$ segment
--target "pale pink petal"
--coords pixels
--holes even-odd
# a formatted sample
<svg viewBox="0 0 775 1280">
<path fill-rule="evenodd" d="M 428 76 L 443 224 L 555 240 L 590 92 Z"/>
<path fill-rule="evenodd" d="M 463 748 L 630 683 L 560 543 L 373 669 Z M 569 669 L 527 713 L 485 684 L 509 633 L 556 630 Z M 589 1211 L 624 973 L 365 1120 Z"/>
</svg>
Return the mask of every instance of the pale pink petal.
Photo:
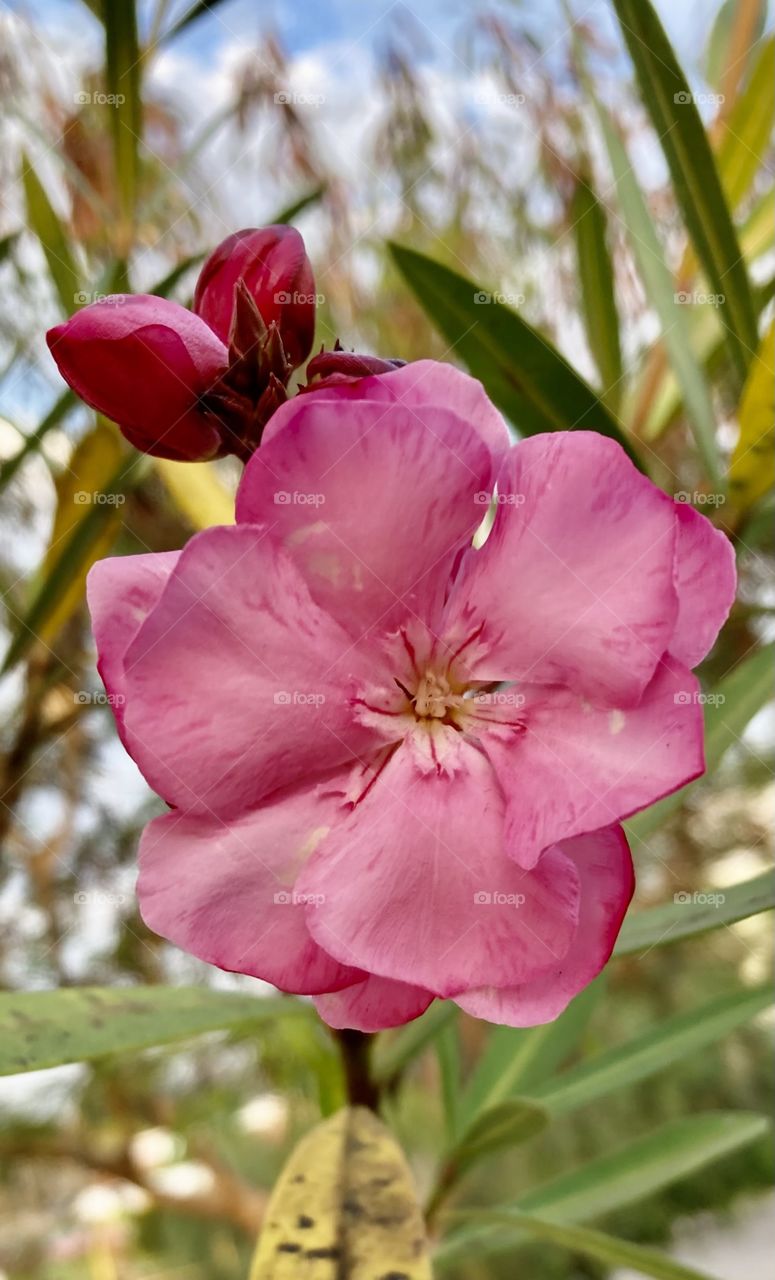
<svg viewBox="0 0 775 1280">
<path fill-rule="evenodd" d="M 237 499 L 237 520 L 272 524 L 272 537 L 280 539 L 301 570 L 317 602 L 345 624 L 356 639 L 374 623 L 384 628 L 414 612 L 429 616 L 442 601 L 456 552 L 470 540 L 486 509 L 476 497 L 491 485 L 493 466 L 491 455 L 470 425 L 447 410 L 431 408 L 414 411 L 399 405 L 345 401 L 335 404 L 311 394 L 297 399 L 283 429 L 255 453 L 246 470 Z"/>
<path fill-rule="evenodd" d="M 633 705 L 641 696 L 667 646 L 675 625 L 677 602 L 672 580 L 675 527 L 673 503 L 635 468 L 618 443 L 589 431 L 534 436 L 513 447 L 499 479 L 499 504 L 493 529 L 482 550 L 467 552 L 449 606 L 448 640 L 454 647 L 481 628 L 478 652 L 470 654 L 470 676 L 487 681 L 513 679 L 542 684 L 560 684 L 612 705 Z"/>
<path fill-rule="evenodd" d="M 299 878 L 298 890 L 325 898 L 316 910 L 307 912 L 310 930 L 324 948 L 343 962 L 382 976 L 417 985 L 444 997 L 487 983 L 503 987 L 526 981 L 561 959 L 575 933 L 578 883 L 572 863 L 558 850 L 548 852 L 534 871 L 525 871 L 506 855 L 503 845 L 503 800 L 490 766 L 479 752 L 460 740 L 453 772 L 422 771 L 410 743 L 402 744 L 350 816 L 323 840 Z"/>
<path fill-rule="evenodd" d="M 681 787 L 704 772 L 703 719 L 698 682 L 688 670 L 668 659 L 661 664 L 637 707 L 613 708 L 594 706 L 575 693 L 557 688 L 532 686 L 525 689 L 519 728 L 494 730 L 482 721 L 481 746 L 492 762 L 507 798 L 507 845 L 512 856 L 524 867 L 534 866 L 544 848 L 561 840 L 619 821 Z"/>
<path fill-rule="evenodd" d="M 97 666 L 109 696 L 120 733 L 123 726 L 125 698 L 124 675 L 124 658 L 129 645 L 158 599 L 179 558 L 180 551 L 106 558 L 94 564 L 87 577 L 87 598 L 98 655 Z"/>
<path fill-rule="evenodd" d="M 697 666 L 711 649 L 734 601 L 736 586 L 735 550 L 726 535 L 714 528 L 708 519 L 688 505 L 676 503 L 675 510 L 677 529 L 674 574 L 679 606 L 676 627 L 669 646 L 673 656 L 690 668 Z"/>
<path fill-rule="evenodd" d="M 527 983 L 510 988 L 485 987 L 456 997 L 456 1002 L 469 1014 L 492 1022 L 521 1027 L 547 1022 L 556 1018 L 576 995 L 595 978 L 608 961 L 634 890 L 634 875 L 628 845 L 620 827 L 612 827 L 563 842 L 561 849 L 575 864 L 581 880 L 580 916 L 576 935 L 560 964 Z"/>
<path fill-rule="evenodd" d="M 152 821 L 141 839 L 138 893 L 142 917 L 149 928 L 197 957 L 220 968 L 262 978 L 285 991 L 312 994 L 351 985 L 364 975 L 331 959 L 311 938 L 305 920 L 305 904 L 293 896 L 297 873 L 333 820 L 334 803 L 311 789 L 292 789 L 282 792 L 254 812 L 227 823 L 210 816 L 172 812 Z"/>
<path fill-rule="evenodd" d="M 317 1011 L 327 1024 L 335 1028 L 351 1028 L 369 1033 L 401 1025 L 421 1015 L 434 999 L 432 993 L 415 986 L 372 975 L 364 981 L 338 991 L 316 997 L 314 1001 Z"/>
<path fill-rule="evenodd" d="M 434 360 L 412 361 L 393 371 L 363 378 L 355 382 L 321 388 L 320 393 L 311 388 L 307 394 L 340 406 L 345 401 L 382 403 L 387 410 L 391 405 L 398 404 L 416 413 L 421 421 L 427 408 L 443 409 L 466 421 L 479 436 L 496 459 L 503 458 L 511 442 L 508 430 L 502 417 L 486 394 L 481 383 L 452 365 Z M 293 416 L 291 402 L 274 413 L 262 438 L 266 443 L 285 427 Z"/>
<path fill-rule="evenodd" d="M 350 764 L 378 738 L 354 718 L 350 703 L 352 679 L 374 674 L 374 662 L 358 655 L 343 630 L 314 604 L 295 566 L 261 528 L 245 526 L 210 528 L 195 537 L 186 545 L 159 601 L 133 641 L 125 658 L 126 726 L 132 741 L 132 754 L 155 790 L 172 804 L 197 812 L 240 813 L 280 786 L 319 775 L 342 763 Z"/>
</svg>

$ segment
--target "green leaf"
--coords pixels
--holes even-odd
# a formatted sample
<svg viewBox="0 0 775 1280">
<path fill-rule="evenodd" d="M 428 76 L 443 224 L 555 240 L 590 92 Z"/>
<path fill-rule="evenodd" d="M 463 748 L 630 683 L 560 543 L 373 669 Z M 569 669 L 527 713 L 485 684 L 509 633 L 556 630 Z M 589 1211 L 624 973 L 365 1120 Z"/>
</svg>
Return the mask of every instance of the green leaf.
<svg viewBox="0 0 775 1280">
<path fill-rule="evenodd" d="M 546 1109 L 529 1099 L 509 1098 L 480 1112 L 474 1124 L 470 1126 L 449 1153 L 447 1161 L 457 1178 L 483 1157 L 524 1142 L 545 1128 L 550 1118 Z"/>
<path fill-rule="evenodd" d="M 445 1023 L 434 1039 L 434 1043 L 439 1071 L 447 1132 L 450 1139 L 455 1139 L 459 1129 L 459 1120 L 461 1065 L 460 1038 L 457 1018 Z"/>
<path fill-rule="evenodd" d="M 622 428 L 593 390 L 541 334 L 478 285 L 441 264 L 406 247 L 391 243 L 388 247 L 398 269 L 437 328 L 449 342 L 451 349 L 484 385 L 490 397 L 523 435 L 555 430 L 592 429 L 616 439 L 637 462 L 634 451 Z"/>
<path fill-rule="evenodd" d="M 272 220 L 273 224 L 290 224 L 307 209 L 317 204 L 324 194 L 326 189 L 325 185 L 320 185 L 304 195 L 283 210 Z"/>
<path fill-rule="evenodd" d="M 614 950 L 614 956 L 638 955 L 642 956 L 655 947 L 667 945 L 732 924 L 775 907 L 775 870 L 769 869 L 753 879 L 723 890 L 713 890 L 706 893 L 692 894 L 685 892 L 677 893 L 673 902 L 632 914 L 626 918 Z"/>
<path fill-rule="evenodd" d="M 770 985 L 752 990 L 740 990 L 707 1003 L 687 1013 L 682 1013 L 665 1020 L 624 1044 L 608 1050 L 530 1091 L 554 1116 L 599 1099 L 616 1089 L 629 1086 L 658 1072 L 687 1056 L 701 1051 L 753 1017 L 772 1003 L 774 994 Z"/>
<path fill-rule="evenodd" d="M 376 1081 L 382 1085 L 392 1083 L 412 1063 L 457 1016 L 457 1007 L 450 1001 L 435 1001 L 424 1014 L 388 1037 L 381 1036 L 377 1039 L 373 1063 L 373 1073 Z"/>
<path fill-rule="evenodd" d="M 749 191 L 755 176 L 764 165 L 775 116 L 775 96 L 769 91 L 775 79 L 775 36 L 761 42 L 753 69 L 746 88 L 736 101 L 728 119 L 722 116 L 720 123 L 722 134 L 716 153 L 718 170 L 729 206 L 732 210 L 736 210 Z"/>
<path fill-rule="evenodd" d="M 617 413 L 621 395 L 622 365 L 618 314 L 615 297 L 615 275 L 608 244 L 608 231 L 605 211 L 592 188 L 590 178 L 584 177 L 577 183 L 571 206 L 571 215 L 575 238 L 582 307 L 588 341 L 597 366 L 602 385 L 601 398 L 613 413 Z"/>
<path fill-rule="evenodd" d="M 5 488 L 28 457 L 37 452 L 47 434 L 65 418 L 70 410 L 79 403 L 72 391 L 66 389 L 58 398 L 35 431 L 28 436 L 20 450 L 0 465 L 0 492 Z"/>
<path fill-rule="evenodd" d="M 639 81 L 641 93 L 664 152 L 671 173 L 674 190 L 697 256 L 705 271 L 712 292 L 720 299 L 720 314 L 726 326 L 729 349 L 740 383 L 744 380 L 750 358 L 758 343 L 755 312 L 747 272 L 705 130 L 685 77 L 650 0 L 612 0 Z"/>
<path fill-rule="evenodd" d="M 712 401 L 703 371 L 692 349 L 689 307 L 682 302 L 683 295 L 677 291 L 673 276 L 666 264 L 659 239 L 624 146 L 606 111 L 595 99 L 595 105 L 606 145 L 624 222 L 647 296 L 659 319 L 662 339 L 681 391 L 692 431 L 709 477 L 717 485 L 720 480 L 720 466 L 716 441 L 716 419 Z"/>
<path fill-rule="evenodd" d="M 250 1274 L 251 1280 L 350 1280 L 432 1280 L 424 1228 L 409 1167 L 391 1133 L 371 1111 L 349 1107 L 319 1124 L 301 1140 L 285 1166 L 271 1196 Z"/>
<path fill-rule="evenodd" d="M 123 458 L 118 467 L 108 479 L 95 486 L 92 491 L 83 490 L 87 500 L 82 502 L 71 492 L 71 502 L 82 514 L 50 548 L 44 571 L 23 616 L 19 618 L 2 668 L 3 672 L 10 670 L 38 640 L 50 638 L 75 604 L 82 598 L 85 575 L 91 565 L 103 553 L 115 532 L 117 509 L 126 493 L 138 483 L 145 473 L 149 462 L 145 459 Z M 70 478 L 80 485 L 85 480 L 76 473 Z M 86 475 L 91 475 L 91 459 L 85 461 Z"/>
<path fill-rule="evenodd" d="M 126 1054 L 212 1031 L 263 1025 L 279 1016 L 309 1014 L 309 1008 L 301 1002 L 282 997 L 262 999 L 256 997 L 196 987 L 150 987 L 68 988 L 60 991 L 0 992 L 0 1075 L 20 1073 L 117 1054 Z"/>
<path fill-rule="evenodd" d="M 561 1222 L 575 1223 L 588 1221 L 643 1199 L 765 1135 L 769 1127 L 765 1117 L 747 1112 L 725 1113 L 718 1112 L 692 1116 L 669 1122 L 612 1153 L 600 1157 L 520 1197 L 513 1207 L 517 1214 L 525 1212 Z M 437 1269 L 442 1270 L 474 1255 L 480 1257 L 512 1249 L 515 1245 L 515 1228 L 471 1224 L 456 1231 L 443 1242 L 434 1259 Z M 509 1205 L 497 1206 L 496 1212 L 507 1220 Z M 452 1219 L 475 1219 L 476 1213 L 450 1215 Z"/>
<path fill-rule="evenodd" d="M 110 117 L 114 143 L 114 159 L 121 220 L 120 251 L 125 252 L 131 244 L 131 230 L 137 198 L 139 175 L 139 145 L 142 137 L 141 56 L 138 39 L 135 0 L 101 0 L 101 16 L 105 32 L 106 92 L 114 100 L 105 106 L 111 113 Z"/>
<path fill-rule="evenodd" d="M 224 0 L 197 0 L 181 17 L 178 21 L 165 32 L 161 39 L 161 43 L 165 43 L 189 28 L 194 22 L 219 8 Z"/>
<path fill-rule="evenodd" d="M 546 1219 L 513 1211 L 503 1212 L 483 1210 L 477 1220 L 510 1227 L 517 1235 L 520 1244 L 526 1235 L 585 1256 L 611 1267 L 626 1267 L 657 1280 L 713 1280 L 713 1278 L 675 1261 L 667 1255 L 647 1247 L 586 1227 L 556 1223 Z"/>
<path fill-rule="evenodd" d="M 55 211 L 29 159 L 22 155 L 22 181 L 25 195 L 28 226 L 38 238 L 45 255 L 50 275 L 65 314 L 70 315 L 78 303 L 80 277 L 71 249 L 67 232 Z"/>
<path fill-rule="evenodd" d="M 775 654 L 775 644 L 771 644 L 752 653 L 735 667 L 708 692 L 704 711 L 706 776 L 717 768 L 727 750 L 737 743 L 749 722 L 772 698 L 772 661 Z M 674 812 L 683 804 L 691 791 L 703 782 L 699 779 L 653 805 L 625 823 L 626 832 L 634 841 L 644 841 Z"/>
<path fill-rule="evenodd" d="M 515 1094 L 531 1092 L 536 1085 L 550 1077 L 576 1047 L 603 992 L 604 982 L 599 978 L 578 995 L 561 1015 L 552 1022 L 529 1028 L 494 1027 L 490 1034 L 487 1046 L 478 1063 L 461 1101 L 461 1121 L 468 1128 L 481 1113 Z"/>
<path fill-rule="evenodd" d="M 770 326 L 751 365 L 738 410 L 739 437 L 731 459 L 729 473 L 730 497 L 742 510 L 746 510 L 767 493 L 775 481 L 775 321 Z"/>
</svg>

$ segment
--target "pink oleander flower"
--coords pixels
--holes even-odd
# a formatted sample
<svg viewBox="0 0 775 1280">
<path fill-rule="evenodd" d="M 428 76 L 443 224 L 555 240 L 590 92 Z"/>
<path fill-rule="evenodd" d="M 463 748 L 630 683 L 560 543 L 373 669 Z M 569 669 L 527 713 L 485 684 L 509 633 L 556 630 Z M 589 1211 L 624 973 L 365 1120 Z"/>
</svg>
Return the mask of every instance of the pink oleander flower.
<svg viewBox="0 0 775 1280">
<path fill-rule="evenodd" d="M 173 808 L 147 826 L 140 848 L 139 902 L 148 926 L 208 962 L 311 996 L 329 1024 L 375 1030 L 414 1019 L 435 996 L 452 999 L 472 1015 L 515 1026 L 551 1020 L 603 968 L 633 892 L 633 864 L 618 821 L 696 777 L 703 771 L 702 712 L 691 668 L 707 653 L 731 605 L 735 582 L 732 548 L 701 514 L 673 502 L 638 472 L 615 441 L 587 431 L 536 436 L 511 446 L 502 421 L 477 382 L 448 366 L 422 360 L 404 368 L 296 398 L 278 409 L 242 478 L 235 527 L 208 529 L 181 551 L 104 560 L 91 571 L 89 597 L 103 680 L 114 699 L 122 739 L 151 785 Z M 497 483 L 494 527 L 479 550 L 471 542 Z"/>
<path fill-rule="evenodd" d="M 146 453 L 177 460 L 204 460 L 232 452 L 245 459 L 255 450 L 269 416 L 286 398 L 285 388 L 293 368 L 304 362 L 312 347 L 315 318 L 314 279 L 301 236 L 292 227 L 278 226 L 239 232 L 225 240 L 205 262 L 197 283 L 193 312 L 170 300 L 150 295 L 112 295 L 87 306 L 47 333 L 48 346 L 64 380 L 85 402 L 115 422 L 132 445 Z"/>
</svg>

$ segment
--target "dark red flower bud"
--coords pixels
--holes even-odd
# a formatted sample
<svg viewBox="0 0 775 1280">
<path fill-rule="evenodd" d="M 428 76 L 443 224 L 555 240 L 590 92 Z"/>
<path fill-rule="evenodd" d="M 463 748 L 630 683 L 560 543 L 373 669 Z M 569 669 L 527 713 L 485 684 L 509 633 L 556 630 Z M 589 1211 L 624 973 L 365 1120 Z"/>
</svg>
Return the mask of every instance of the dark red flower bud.
<svg viewBox="0 0 775 1280">
<path fill-rule="evenodd" d="M 303 363 L 312 348 L 315 322 L 315 281 L 302 238 L 294 228 L 279 225 L 258 229 L 245 229 L 230 236 L 217 247 L 204 264 L 197 283 L 194 300 L 194 309 L 226 344 L 230 340 L 234 313 L 236 284 L 242 279 L 255 302 L 266 326 L 275 321 L 281 337 L 286 357 L 293 369 Z"/>
<path fill-rule="evenodd" d="M 312 358 L 307 367 L 306 372 L 308 383 L 302 390 L 306 392 L 315 391 L 327 386 L 350 382 L 369 376 L 392 372 L 403 366 L 406 362 L 399 359 L 387 359 L 343 350 L 337 345 L 334 350 L 321 352 Z"/>
<path fill-rule="evenodd" d="M 227 347 L 203 320 L 175 302 L 150 295 L 115 295 L 79 310 L 66 322 L 48 331 L 47 342 L 63 378 L 85 402 L 116 423 L 133 446 L 156 456 L 179 460 L 202 460 L 214 457 L 223 447 L 218 420 L 205 410 L 202 401 L 228 369 Z"/>
</svg>

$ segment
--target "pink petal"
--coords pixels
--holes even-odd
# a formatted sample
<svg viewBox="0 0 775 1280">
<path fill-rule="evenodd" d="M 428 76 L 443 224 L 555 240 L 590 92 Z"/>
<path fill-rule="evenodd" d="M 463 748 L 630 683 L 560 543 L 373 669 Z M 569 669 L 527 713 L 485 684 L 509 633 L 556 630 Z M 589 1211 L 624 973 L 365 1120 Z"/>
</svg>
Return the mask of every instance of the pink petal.
<svg viewBox="0 0 775 1280">
<path fill-rule="evenodd" d="M 728 538 L 713 526 L 706 517 L 689 506 L 676 503 L 675 510 L 677 529 L 674 576 L 679 605 L 678 616 L 674 633 L 670 642 L 670 652 L 689 668 L 697 666 L 711 649 L 733 603 L 736 589 L 736 573 L 734 549 Z"/>
<path fill-rule="evenodd" d="M 526 691 L 520 714 L 524 728 L 519 732 L 482 732 L 480 745 L 493 764 L 507 798 L 507 842 L 511 855 L 524 867 L 534 866 L 545 847 L 619 821 L 683 786 L 704 771 L 702 708 L 698 700 L 699 685 L 692 673 L 668 659 L 660 664 L 639 705 L 627 709 L 593 706 L 577 694 L 559 688 L 534 686 Z"/>
<path fill-rule="evenodd" d="M 636 469 L 618 444 L 593 432 L 576 432 L 534 436 L 513 447 L 498 482 L 500 503 L 493 529 L 482 550 L 466 554 L 449 608 L 448 638 L 466 639 L 484 621 L 479 658 L 471 663 L 471 677 L 489 681 L 509 679 L 567 686 L 594 699 L 633 706 L 648 684 L 673 632 L 677 610 L 672 571 L 675 531 L 673 503 Z"/>
<path fill-rule="evenodd" d="M 571 862 L 558 850 L 548 852 L 534 871 L 524 871 L 506 856 L 503 846 L 503 801 L 489 763 L 474 749 L 461 741 L 458 759 L 461 767 L 453 773 L 421 772 L 410 744 L 401 744 L 377 781 L 345 820 L 322 842 L 301 875 L 297 886 L 302 893 L 322 895 L 325 900 L 308 918 L 310 930 L 323 947 L 342 962 L 446 996 L 485 983 L 504 987 L 527 980 L 561 960 L 575 932 L 578 883 Z"/>
<path fill-rule="evenodd" d="M 332 821 L 333 802 L 321 799 L 313 789 L 293 789 L 280 793 L 256 811 L 226 823 L 213 816 L 171 812 L 150 822 L 141 840 L 138 893 L 142 917 L 149 928 L 199 958 L 220 968 L 261 978 L 288 992 L 312 994 L 350 985 L 364 975 L 330 958 L 311 938 L 305 920 L 305 905 L 294 899 L 294 886 L 298 871 Z"/>
<path fill-rule="evenodd" d="M 485 510 L 475 495 L 490 484 L 492 457 L 470 426 L 450 412 L 433 408 L 409 409 L 402 405 L 322 400 L 311 394 L 294 400 L 283 429 L 257 451 L 247 467 L 237 498 L 237 521 L 267 522 L 297 563 L 319 604 L 344 623 L 356 638 L 374 623 L 386 628 L 412 611 L 428 616 L 442 602 L 455 554 L 471 537 Z"/>
<path fill-rule="evenodd" d="M 48 344 L 62 376 L 83 400 L 118 424 L 134 445 L 157 455 L 180 460 L 213 457 L 222 443 L 215 423 L 199 407 L 199 398 L 212 387 L 227 365 L 227 350 L 204 321 L 177 303 L 150 295 L 117 295 L 111 299 L 87 306 L 47 334 Z"/>
<path fill-rule="evenodd" d="M 261 528 L 245 526 L 211 528 L 196 536 L 186 545 L 159 601 L 133 641 L 126 656 L 126 727 L 132 738 L 132 753 L 154 789 L 170 803 L 197 812 L 241 812 L 276 788 L 321 774 L 343 762 L 350 764 L 376 741 L 374 733 L 355 721 L 349 701 L 351 680 L 373 672 L 373 664 L 359 656 L 340 627 L 314 604 L 296 568 Z"/>
<path fill-rule="evenodd" d="M 423 411 L 430 408 L 443 409 L 466 421 L 479 436 L 497 460 L 505 456 L 511 442 L 508 430 L 502 417 L 487 396 L 481 383 L 452 365 L 432 360 L 412 361 L 393 371 L 363 378 L 355 382 L 321 388 L 319 392 L 311 388 L 308 394 L 341 406 L 343 401 L 374 402 L 386 405 L 399 404 L 423 417 Z M 293 412 L 288 405 L 280 409 L 272 418 L 263 436 L 265 444 L 283 429 Z"/>
<path fill-rule="evenodd" d="M 581 879 L 580 915 L 576 935 L 561 963 L 528 983 L 510 988 L 481 988 L 456 997 L 456 1002 L 469 1014 L 489 1021 L 518 1027 L 534 1025 L 554 1020 L 576 995 L 595 978 L 608 961 L 634 890 L 634 873 L 627 843 L 621 828 L 612 827 L 563 842 L 561 849 L 574 862 Z"/>
<path fill-rule="evenodd" d="M 316 997 L 314 1001 L 317 1011 L 330 1027 L 351 1028 L 367 1032 L 373 1032 L 401 1025 L 421 1015 L 434 999 L 432 993 L 408 984 L 371 975 L 363 981 L 338 991 Z"/>
<path fill-rule="evenodd" d="M 87 579 L 87 597 L 98 654 L 97 666 L 109 696 L 118 727 L 122 731 L 126 696 L 124 676 L 124 658 L 129 645 L 147 616 L 157 602 L 166 583 L 178 560 L 180 551 L 108 558 L 93 564 Z"/>
</svg>

